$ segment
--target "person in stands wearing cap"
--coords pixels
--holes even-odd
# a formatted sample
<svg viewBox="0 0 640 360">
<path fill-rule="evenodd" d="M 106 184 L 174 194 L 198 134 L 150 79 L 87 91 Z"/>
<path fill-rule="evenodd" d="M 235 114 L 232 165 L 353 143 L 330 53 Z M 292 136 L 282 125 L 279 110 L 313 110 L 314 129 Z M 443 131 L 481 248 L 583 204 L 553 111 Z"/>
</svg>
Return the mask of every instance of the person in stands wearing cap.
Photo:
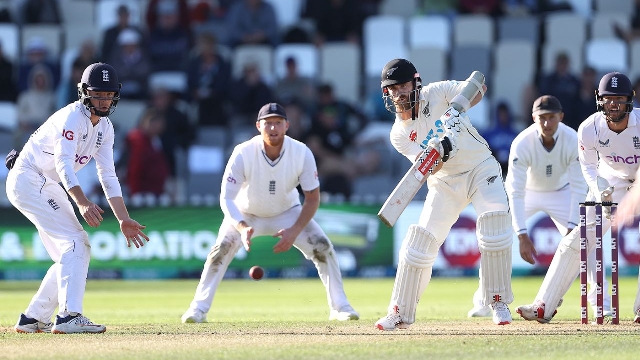
<svg viewBox="0 0 640 360">
<path fill-rule="evenodd" d="M 608 201 L 620 203 L 632 186 L 639 168 L 640 148 L 640 125 L 640 109 L 634 108 L 632 100 L 634 95 L 631 83 L 627 76 L 618 72 L 611 72 L 602 77 L 595 95 L 596 99 L 597 111 L 582 122 L 578 129 L 578 156 L 581 169 L 588 188 L 587 201 L 603 202 Z M 578 275 L 580 263 L 580 224 L 562 238 L 542 284 L 532 304 L 520 306 L 517 311 L 524 319 L 547 323 L 553 318 L 565 295 Z M 587 250 L 590 255 L 595 250 L 595 207 L 587 207 L 586 219 L 587 241 Z M 610 207 L 603 206 L 602 232 L 606 233 L 611 225 Z M 634 322 L 640 323 L 640 291 L 633 306 Z M 615 309 L 619 314 L 621 309 Z"/>
<path fill-rule="evenodd" d="M 133 100 L 147 100 L 149 96 L 148 82 L 152 67 L 151 61 L 146 49 L 141 43 L 142 39 L 139 33 L 133 29 L 128 28 L 120 31 L 117 42 L 119 46 L 112 51 L 111 57 L 109 61 L 117 72 L 122 83 L 121 95 L 125 98 Z"/>
<path fill-rule="evenodd" d="M 540 211 L 547 213 L 563 236 L 569 234 L 578 224 L 579 203 L 585 200 L 587 193 L 587 186 L 581 171 L 578 159 L 578 140 L 576 131 L 562 122 L 564 114 L 559 100 L 555 96 L 545 95 L 535 100 L 532 110 L 533 123 L 516 137 L 510 148 L 508 169 L 505 184 L 512 214 L 513 227 L 518 237 L 521 258 L 531 264 L 535 264 L 537 253 L 528 231 L 526 222 L 528 218 Z M 588 275 L 590 287 L 589 300 L 595 312 L 596 300 L 595 253 L 592 253 L 588 263 Z M 479 289 L 474 296 L 474 308 L 468 312 L 468 317 L 489 316 L 491 310 L 479 302 Z M 610 297 L 605 296 L 605 315 L 610 315 Z M 605 295 L 607 286 L 606 278 L 603 287 Z"/>
<path fill-rule="evenodd" d="M 418 301 L 430 282 L 432 269 L 440 248 L 460 214 L 469 204 L 473 204 L 478 216 L 476 225 L 480 255 L 480 271 L 487 276 L 482 276 L 483 304 L 491 306 L 493 313 L 493 322 L 497 325 L 511 324 L 512 318 L 508 305 L 514 300 L 511 285 L 511 252 L 513 237 L 508 201 L 502 178 L 502 169 L 485 140 L 472 125 L 468 116 L 449 107 L 452 102 L 459 103 L 466 111 L 481 100 L 486 89 L 484 84 L 474 83 L 479 92 L 470 100 L 459 93 L 469 84 L 463 81 L 443 81 L 422 85 L 420 76 L 413 64 L 405 59 L 394 59 L 387 63 L 381 73 L 382 96 L 387 110 L 395 114 L 396 118 L 390 133 L 391 142 L 395 149 L 413 163 L 425 149 L 436 150 L 440 156 L 439 162 L 427 180 L 428 192 L 417 224 L 410 225 L 400 251 L 394 287 L 386 316 L 378 320 L 375 325 L 380 330 L 406 329 L 415 321 Z"/>
<path fill-rule="evenodd" d="M 89 237 L 76 216 L 70 197 L 77 206 L 79 212 L 90 227 L 98 227 L 103 219 L 101 207 L 89 200 L 80 186 L 76 173 L 93 158 L 96 163 L 98 179 L 128 245 L 143 246 L 149 238 L 141 231 L 146 227 L 130 218 L 123 199 L 113 160 L 114 128 L 108 117 L 115 109 L 118 101 L 121 84 L 113 67 L 105 63 L 93 63 L 85 69 L 78 87 L 78 100 L 62 108 L 49 117 L 31 136 L 19 154 L 12 150 L 6 159 L 6 166 L 10 169 L 6 182 L 6 191 L 9 201 L 35 225 L 45 248 L 54 262 L 46 274 L 37 292 L 15 326 L 15 330 L 20 333 L 52 332 L 57 333 L 101 333 L 106 331 L 106 326 L 92 323 L 83 313 L 83 301 L 90 258 L 90 248 Z M 50 321 L 57 306 L 58 313 L 54 324 Z"/>
<path fill-rule="evenodd" d="M 273 248 L 274 254 L 289 251 L 293 245 L 313 262 L 326 289 L 330 311 L 329 320 L 357 320 L 360 316 L 351 306 L 344 292 L 340 268 L 332 243 L 313 217 L 319 206 L 320 198 L 318 174 L 313 154 L 306 145 L 286 135 L 289 125 L 284 107 L 277 103 L 267 103 L 259 111 L 255 126 L 260 134 L 236 146 L 229 159 L 222 178 L 220 204 L 224 216 L 215 245 L 211 248 L 192 302 L 182 317 L 182 323 L 198 323 L 207 322 L 206 316 L 210 309 L 216 290 L 235 255 L 242 247 L 250 251 L 254 237 L 270 235 L 277 239 Z M 298 184 L 304 193 L 304 201 L 301 206 L 297 189 Z"/>
</svg>

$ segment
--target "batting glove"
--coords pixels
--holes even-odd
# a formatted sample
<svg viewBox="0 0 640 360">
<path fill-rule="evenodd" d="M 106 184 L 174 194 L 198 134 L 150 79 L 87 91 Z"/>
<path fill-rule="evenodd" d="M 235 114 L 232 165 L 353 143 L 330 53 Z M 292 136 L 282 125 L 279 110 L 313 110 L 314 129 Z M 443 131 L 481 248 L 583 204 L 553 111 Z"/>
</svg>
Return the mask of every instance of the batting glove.
<svg viewBox="0 0 640 360">
<path fill-rule="evenodd" d="M 430 139 L 427 144 L 429 146 L 436 150 L 440 155 L 443 162 L 445 162 L 455 155 L 457 152 L 457 146 L 455 146 L 455 142 L 451 139 L 446 136 L 442 139 L 435 137 Z"/>
</svg>

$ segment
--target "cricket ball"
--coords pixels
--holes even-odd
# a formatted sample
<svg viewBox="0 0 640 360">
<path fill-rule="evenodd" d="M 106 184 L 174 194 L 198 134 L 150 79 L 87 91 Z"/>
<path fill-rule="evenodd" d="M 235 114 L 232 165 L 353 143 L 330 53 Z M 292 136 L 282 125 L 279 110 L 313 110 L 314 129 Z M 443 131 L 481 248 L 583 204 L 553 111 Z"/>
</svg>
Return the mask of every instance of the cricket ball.
<svg viewBox="0 0 640 360">
<path fill-rule="evenodd" d="M 249 273 L 250 277 L 256 281 L 262 279 L 264 275 L 264 271 L 262 267 L 258 266 L 254 266 L 250 268 Z"/>
</svg>

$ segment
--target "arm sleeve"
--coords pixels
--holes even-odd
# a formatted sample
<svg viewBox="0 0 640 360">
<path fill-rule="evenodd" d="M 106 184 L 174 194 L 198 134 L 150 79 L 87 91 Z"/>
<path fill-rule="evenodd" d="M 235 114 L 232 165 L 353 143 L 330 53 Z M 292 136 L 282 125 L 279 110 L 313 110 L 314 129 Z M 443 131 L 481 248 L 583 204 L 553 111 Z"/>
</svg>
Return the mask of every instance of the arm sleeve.
<svg viewBox="0 0 640 360">
<path fill-rule="evenodd" d="M 598 155 L 595 145 L 596 134 L 593 122 L 584 121 L 578 130 L 578 157 L 582 173 L 589 190 L 594 194 L 598 194 L 597 177 Z"/>
<path fill-rule="evenodd" d="M 80 185 L 74 169 L 75 156 L 77 147 L 77 142 L 80 135 L 79 127 L 75 125 L 74 121 L 67 119 L 61 128 L 57 129 L 59 133 L 55 136 L 54 143 L 54 159 L 56 171 L 65 189 L 67 190 Z"/>
<path fill-rule="evenodd" d="M 223 214 L 227 217 L 233 220 L 234 224 L 238 224 L 244 217 L 234 201 L 240 191 L 245 180 L 244 171 L 244 163 L 241 154 L 234 150 L 225 169 L 222 180 L 220 198 L 220 204 Z"/>
<path fill-rule="evenodd" d="M 511 147 L 509 158 L 508 172 L 505 181 L 505 187 L 508 193 L 509 201 L 512 214 L 514 231 L 518 234 L 527 233 L 525 209 L 525 202 L 527 171 L 530 166 L 530 160 L 523 152 L 518 143 L 514 143 Z"/>
<path fill-rule="evenodd" d="M 96 164 L 98 178 L 107 199 L 115 197 L 121 197 L 122 193 L 120 183 L 116 175 L 113 155 L 114 137 L 113 127 L 111 127 L 102 145 L 94 156 Z"/>
<path fill-rule="evenodd" d="M 313 155 L 309 148 L 306 148 L 303 169 L 300 175 L 299 180 L 300 185 L 303 191 L 311 191 L 319 187 L 319 181 L 317 168 L 314 156 Z"/>
</svg>

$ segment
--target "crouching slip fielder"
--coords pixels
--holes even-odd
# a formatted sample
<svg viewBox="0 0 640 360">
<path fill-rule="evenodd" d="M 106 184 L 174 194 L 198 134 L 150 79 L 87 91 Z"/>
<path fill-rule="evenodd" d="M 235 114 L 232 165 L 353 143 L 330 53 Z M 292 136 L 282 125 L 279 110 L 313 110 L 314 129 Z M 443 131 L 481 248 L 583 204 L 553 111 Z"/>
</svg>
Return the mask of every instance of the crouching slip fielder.
<svg viewBox="0 0 640 360">
<path fill-rule="evenodd" d="M 88 236 L 77 218 L 67 193 L 77 205 L 80 213 L 90 226 L 97 227 L 101 224 L 103 210 L 97 205 L 88 200 L 80 186 L 76 175 L 91 159 L 95 159 L 99 181 L 129 246 L 133 243 L 137 247 L 143 246 L 148 239 L 142 231 L 145 227 L 129 217 L 122 197 L 120 184 L 116 176 L 113 158 L 114 129 L 108 117 L 115 109 L 119 99 L 120 85 L 114 69 L 109 64 L 97 63 L 88 66 L 84 71 L 78 87 L 79 100 L 57 111 L 31 135 L 9 172 L 6 184 L 7 195 L 10 202 L 34 224 L 49 255 L 55 263 L 49 268 L 37 292 L 15 326 L 16 332 L 99 333 L 106 331 L 106 326 L 93 323 L 83 315 L 83 301 L 90 258 L 90 245 Z M 54 325 L 50 320 L 57 306 L 59 311 Z"/>
<path fill-rule="evenodd" d="M 210 308 L 217 288 L 236 253 L 242 245 L 249 251 L 253 236 L 271 235 L 281 238 L 273 248 L 275 253 L 288 251 L 292 245 L 299 249 L 305 257 L 313 262 L 326 289 L 330 312 L 329 320 L 358 320 L 359 316 L 350 305 L 344 293 L 340 269 L 333 246 L 325 233 L 312 218 L 318 208 L 320 199 L 319 183 L 315 161 L 313 155 L 307 146 L 285 135 L 289 125 L 284 108 L 277 103 L 268 103 L 261 108 L 256 125 L 261 134 L 235 147 L 226 167 L 222 182 L 220 204 L 225 216 L 219 230 L 218 237 L 207 258 L 193 301 L 182 317 L 182 323 L 206 322 L 206 315 Z M 296 188 L 299 183 L 305 194 L 304 204 L 300 205 L 299 195 Z"/>
<path fill-rule="evenodd" d="M 579 203 L 585 200 L 588 189 L 581 171 L 578 155 L 578 141 L 576 131 L 561 122 L 564 114 L 560 102 L 554 96 L 544 95 L 535 100 L 532 109 L 533 124 L 524 130 L 515 138 L 510 149 L 508 170 L 505 183 L 512 215 L 513 226 L 518 236 L 520 253 L 523 260 L 535 265 L 536 249 L 528 234 L 526 220 L 539 211 L 546 213 L 552 220 L 562 235 L 567 235 L 578 223 Z M 591 285 L 588 298 L 595 312 L 596 300 L 595 251 L 588 260 L 588 278 Z M 468 312 L 468 316 L 489 316 L 491 312 L 489 307 L 482 304 L 479 289 L 474 296 L 474 308 Z M 610 296 L 605 296 L 605 314 L 610 311 Z M 607 285 L 606 277 L 602 287 L 606 293 Z"/>
<path fill-rule="evenodd" d="M 640 109 L 634 109 L 632 101 L 634 94 L 631 83 L 625 75 L 615 72 L 603 76 L 596 91 L 597 112 L 588 117 L 578 128 L 579 159 L 582 171 L 589 189 L 587 201 L 611 201 L 619 203 L 630 189 L 639 167 L 640 147 Z M 517 311 L 525 319 L 546 323 L 550 321 L 555 314 L 562 299 L 579 273 L 580 259 L 580 226 L 576 226 L 573 231 L 564 237 L 560 243 L 533 304 L 520 306 Z M 586 219 L 587 235 L 587 249 L 590 256 L 595 248 L 595 207 L 587 207 Z M 611 225 L 609 218 L 610 208 L 604 206 L 602 220 L 603 234 L 607 232 Z M 640 293 L 636 297 L 633 310 L 636 315 L 636 322 L 640 321 Z"/>
<path fill-rule="evenodd" d="M 429 177 L 427 181 L 429 189 L 418 224 L 410 226 L 400 251 L 398 267 L 387 316 L 380 319 L 376 324 L 377 328 L 383 330 L 406 328 L 415 321 L 416 307 L 431 278 L 432 268 L 440 247 L 463 209 L 471 202 L 479 215 L 477 222 L 477 233 L 481 257 L 480 266 L 483 272 L 483 300 L 493 308 L 493 321 L 500 325 L 509 324 L 512 320 L 508 304 L 513 301 L 511 286 L 511 264 L 512 230 L 508 202 L 502 178 L 500 165 L 492 155 L 487 143 L 478 133 L 464 113 L 443 122 L 440 118 L 454 100 L 466 109 L 480 101 L 483 95 L 479 94 L 470 102 L 459 94 L 466 82 L 450 81 L 435 82 L 422 87 L 420 77 L 412 63 L 404 59 L 395 59 L 386 64 L 381 75 L 381 85 L 385 104 L 388 110 L 397 114 L 390 136 L 393 147 L 412 161 L 429 145 L 438 150 L 444 163 L 440 170 Z"/>
</svg>

